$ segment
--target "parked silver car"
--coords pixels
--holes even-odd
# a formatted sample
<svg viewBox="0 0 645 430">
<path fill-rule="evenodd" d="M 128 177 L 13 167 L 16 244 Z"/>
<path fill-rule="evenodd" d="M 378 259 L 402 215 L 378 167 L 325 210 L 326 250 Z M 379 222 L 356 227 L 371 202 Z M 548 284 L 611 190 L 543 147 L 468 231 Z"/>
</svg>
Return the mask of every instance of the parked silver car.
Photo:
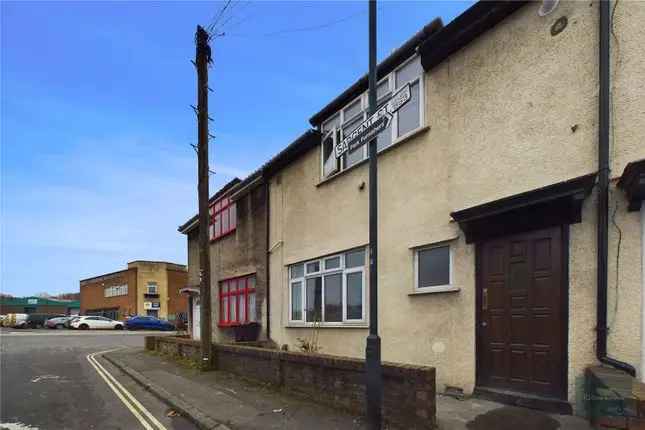
<svg viewBox="0 0 645 430">
<path fill-rule="evenodd" d="M 68 316 L 63 316 L 65 317 L 58 317 L 52 318 L 47 320 L 45 324 L 47 328 L 54 329 L 62 329 L 66 327 L 66 322 L 72 318 Z"/>
</svg>

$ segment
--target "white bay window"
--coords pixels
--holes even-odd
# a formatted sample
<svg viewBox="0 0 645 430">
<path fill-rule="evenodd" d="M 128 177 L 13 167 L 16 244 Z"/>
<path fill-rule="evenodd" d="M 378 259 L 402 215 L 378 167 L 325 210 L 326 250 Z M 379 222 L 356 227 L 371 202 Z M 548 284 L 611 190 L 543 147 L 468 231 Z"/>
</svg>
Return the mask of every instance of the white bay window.
<svg viewBox="0 0 645 430">
<path fill-rule="evenodd" d="M 291 265 L 289 269 L 289 296 L 290 300 L 289 319 L 290 323 L 310 325 L 348 325 L 365 322 L 365 248 L 358 248 L 344 253 L 321 258 L 302 263 Z"/>
<path fill-rule="evenodd" d="M 420 61 L 420 57 L 416 56 L 408 60 L 392 72 L 380 80 L 377 86 L 377 103 L 379 107 L 386 103 L 391 96 L 406 85 L 410 85 L 411 99 L 394 114 L 391 125 L 377 135 L 377 150 L 381 151 L 409 136 L 424 126 L 424 95 L 423 70 Z M 335 159 L 334 146 L 355 129 L 367 118 L 369 109 L 368 94 L 366 91 L 323 123 L 321 127 L 323 138 L 321 153 L 321 169 L 323 178 L 329 177 L 339 172 L 355 165 L 368 158 L 368 145 L 364 144 L 345 154 L 339 159 Z"/>
</svg>

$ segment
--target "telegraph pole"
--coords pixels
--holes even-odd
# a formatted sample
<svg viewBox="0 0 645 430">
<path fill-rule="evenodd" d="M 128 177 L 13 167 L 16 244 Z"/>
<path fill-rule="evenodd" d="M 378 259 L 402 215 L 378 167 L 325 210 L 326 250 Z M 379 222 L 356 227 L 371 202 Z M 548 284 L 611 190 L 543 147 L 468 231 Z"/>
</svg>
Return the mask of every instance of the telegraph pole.
<svg viewBox="0 0 645 430">
<path fill-rule="evenodd" d="M 369 142 L 369 279 L 369 296 L 370 314 L 369 333 L 366 343 L 366 383 L 367 418 L 370 430 L 377 430 L 381 428 L 382 408 L 382 389 L 381 340 L 378 334 L 378 283 L 377 261 L 378 227 L 377 141 L 376 136 Z M 369 103 L 369 112 L 372 116 L 377 111 L 376 85 L 376 35 L 377 31 L 376 24 L 376 0 L 369 0 L 369 73 L 368 77 L 369 87 L 368 93 Z"/>
<path fill-rule="evenodd" d="M 208 43 L 209 34 L 198 24 L 195 37 L 196 43 L 196 56 L 195 61 L 198 79 L 197 89 L 198 97 L 197 115 L 198 119 L 198 161 L 199 243 L 200 269 L 200 327 L 201 349 L 201 370 L 207 370 L 211 368 L 211 302 L 209 244 L 208 232 L 209 222 L 208 206 L 209 194 L 209 176 L 208 143 L 209 138 L 208 123 L 209 119 L 208 112 L 208 66 L 211 61 L 211 50 Z"/>
</svg>

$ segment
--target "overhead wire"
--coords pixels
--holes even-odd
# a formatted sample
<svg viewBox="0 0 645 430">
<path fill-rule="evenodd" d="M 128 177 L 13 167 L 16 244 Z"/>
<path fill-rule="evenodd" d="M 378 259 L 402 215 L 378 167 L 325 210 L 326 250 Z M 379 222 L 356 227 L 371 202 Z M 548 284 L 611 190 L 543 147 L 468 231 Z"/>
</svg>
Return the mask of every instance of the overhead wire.
<svg viewBox="0 0 645 430">
<path fill-rule="evenodd" d="M 265 38 L 270 37 L 274 37 L 289 34 L 303 32 L 315 31 L 331 27 L 350 20 L 359 16 L 366 14 L 369 10 L 363 9 L 330 21 L 315 25 L 303 27 L 294 27 L 277 30 L 264 33 L 252 34 L 226 33 L 227 36 L 242 37 L 248 38 L 259 37 Z M 236 24 L 236 26 L 240 24 L 242 20 Z M 379 11 L 383 8 L 382 7 L 379 7 Z"/>
<path fill-rule="evenodd" d="M 223 15 L 226 10 L 230 5 L 232 2 L 232 0 L 228 0 L 225 4 L 216 15 L 211 22 L 212 23 L 207 26 L 207 30 L 210 34 L 211 33 L 213 29 L 217 24 Z"/>
<path fill-rule="evenodd" d="M 241 16 L 236 20 L 231 23 L 229 27 L 227 27 L 231 20 L 237 16 L 231 13 L 227 20 L 220 25 L 219 28 L 222 32 L 226 32 L 231 30 L 237 27 L 251 17 L 257 14 L 258 8 L 245 15 Z M 236 4 L 243 3 L 241 7 L 236 10 L 236 14 L 240 15 L 244 12 L 246 12 L 249 6 L 253 2 L 250 0 L 247 1 L 239 2 Z"/>
</svg>

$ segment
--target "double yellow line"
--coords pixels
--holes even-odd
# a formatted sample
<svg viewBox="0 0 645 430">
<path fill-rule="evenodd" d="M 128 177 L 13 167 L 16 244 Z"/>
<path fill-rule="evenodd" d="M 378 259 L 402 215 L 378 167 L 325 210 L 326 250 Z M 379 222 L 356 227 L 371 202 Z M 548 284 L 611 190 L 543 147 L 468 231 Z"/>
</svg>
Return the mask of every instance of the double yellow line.
<svg viewBox="0 0 645 430">
<path fill-rule="evenodd" d="M 118 350 L 123 348 L 114 349 L 93 353 L 86 356 L 88 361 L 123 403 L 137 419 L 146 430 L 167 430 L 147 409 L 100 364 L 95 357 L 100 356 L 106 353 Z"/>
</svg>

